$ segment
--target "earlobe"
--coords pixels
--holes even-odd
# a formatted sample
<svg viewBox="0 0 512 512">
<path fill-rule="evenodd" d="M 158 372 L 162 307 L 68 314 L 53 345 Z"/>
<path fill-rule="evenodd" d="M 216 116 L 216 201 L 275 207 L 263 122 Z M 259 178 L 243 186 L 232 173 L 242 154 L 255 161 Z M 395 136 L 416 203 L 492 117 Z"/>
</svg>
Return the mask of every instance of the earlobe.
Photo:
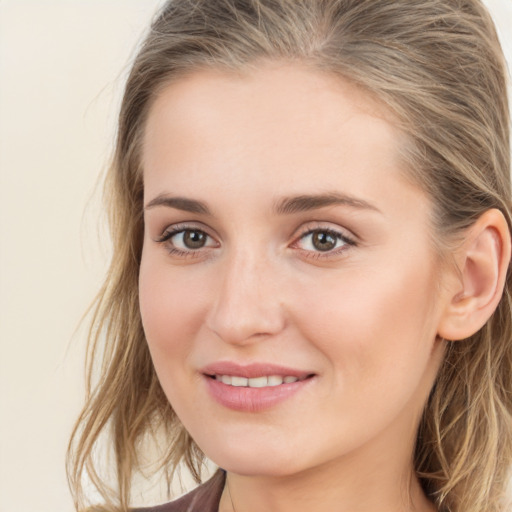
<svg viewBox="0 0 512 512">
<path fill-rule="evenodd" d="M 458 282 L 450 289 L 446 307 L 438 329 L 438 336 L 448 340 L 462 340 L 474 334 L 485 324 L 497 307 L 502 295 L 511 254 L 511 246 L 510 233 L 507 223 L 502 213 L 496 209 L 487 210 L 468 230 L 464 241 L 456 255 L 457 265 L 460 272 Z"/>
</svg>

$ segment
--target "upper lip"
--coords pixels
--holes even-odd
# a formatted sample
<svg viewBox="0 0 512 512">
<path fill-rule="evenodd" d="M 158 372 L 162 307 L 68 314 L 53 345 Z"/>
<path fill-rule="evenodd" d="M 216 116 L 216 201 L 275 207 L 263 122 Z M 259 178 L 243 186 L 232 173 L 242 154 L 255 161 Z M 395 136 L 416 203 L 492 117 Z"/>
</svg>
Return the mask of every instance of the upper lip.
<svg viewBox="0 0 512 512">
<path fill-rule="evenodd" d="M 259 363 L 241 364 L 228 361 L 220 361 L 207 365 L 200 370 L 203 374 L 212 376 L 215 375 L 225 375 L 249 378 L 255 378 L 265 376 L 283 376 L 281 377 L 292 376 L 301 379 L 305 378 L 313 374 L 313 372 L 263 362 Z"/>
</svg>

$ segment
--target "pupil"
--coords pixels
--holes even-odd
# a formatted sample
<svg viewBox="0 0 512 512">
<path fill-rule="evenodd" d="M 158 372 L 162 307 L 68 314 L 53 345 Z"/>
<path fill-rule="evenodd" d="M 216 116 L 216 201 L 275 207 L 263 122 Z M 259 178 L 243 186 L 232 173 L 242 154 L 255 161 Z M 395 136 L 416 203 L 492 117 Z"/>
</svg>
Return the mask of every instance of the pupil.
<svg viewBox="0 0 512 512">
<path fill-rule="evenodd" d="M 316 249 L 320 251 L 325 251 L 332 250 L 336 245 L 336 238 L 331 234 L 327 232 L 317 232 L 313 234 L 313 244 Z"/>
<path fill-rule="evenodd" d="M 184 243 L 188 248 L 192 249 L 196 249 L 201 248 L 204 246 L 206 239 L 206 234 L 199 231 L 186 231 L 184 234 Z"/>
</svg>

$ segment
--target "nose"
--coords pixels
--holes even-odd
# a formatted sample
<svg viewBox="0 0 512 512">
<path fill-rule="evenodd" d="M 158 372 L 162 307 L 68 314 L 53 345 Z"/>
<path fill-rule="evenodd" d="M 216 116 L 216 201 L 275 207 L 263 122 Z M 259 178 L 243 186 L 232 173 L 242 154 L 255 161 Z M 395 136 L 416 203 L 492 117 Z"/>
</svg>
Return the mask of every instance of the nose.
<svg viewBox="0 0 512 512">
<path fill-rule="evenodd" d="M 265 256 L 244 253 L 240 253 L 224 260 L 216 280 L 218 284 L 207 320 L 207 327 L 227 343 L 243 345 L 249 344 L 263 336 L 270 336 L 278 333 L 285 327 L 285 317 L 280 290 L 281 284 L 278 274 Z"/>
</svg>

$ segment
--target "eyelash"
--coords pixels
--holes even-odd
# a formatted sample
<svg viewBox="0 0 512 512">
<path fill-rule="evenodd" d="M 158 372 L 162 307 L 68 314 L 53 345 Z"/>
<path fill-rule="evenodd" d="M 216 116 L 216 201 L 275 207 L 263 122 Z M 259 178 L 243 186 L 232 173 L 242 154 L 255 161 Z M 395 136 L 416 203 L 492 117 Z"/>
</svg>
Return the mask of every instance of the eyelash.
<svg viewBox="0 0 512 512">
<path fill-rule="evenodd" d="M 343 252 L 347 250 L 347 246 L 356 246 L 357 244 L 355 239 L 337 230 L 320 226 L 313 228 L 308 228 L 298 236 L 290 246 L 298 249 L 309 258 L 317 259 L 324 259 L 338 256 Z M 199 257 L 204 250 L 210 247 L 203 247 L 196 249 L 183 250 L 169 243 L 172 238 L 178 234 L 189 232 L 203 233 L 210 239 L 214 239 L 205 230 L 185 224 L 186 225 L 176 225 L 171 228 L 166 229 L 160 237 L 155 240 L 157 243 L 166 244 L 169 254 L 183 258 L 190 258 Z M 337 248 L 323 252 L 319 250 L 312 250 L 300 249 L 297 245 L 307 237 L 316 233 L 321 233 L 330 235 L 338 241 L 342 241 L 343 245 Z"/>
<path fill-rule="evenodd" d="M 204 230 L 193 226 L 180 224 L 166 229 L 162 235 L 155 240 L 157 243 L 166 244 L 169 254 L 183 258 L 187 258 L 198 257 L 203 248 L 195 249 L 183 250 L 176 247 L 170 243 L 171 238 L 181 233 L 190 232 L 202 233 L 212 240 L 213 238 Z"/>
<path fill-rule="evenodd" d="M 319 226 L 314 228 L 308 228 L 298 236 L 291 246 L 293 247 L 297 246 L 299 242 L 303 240 L 307 237 L 319 233 L 330 235 L 336 239 L 336 244 L 339 241 L 344 244 L 340 247 L 323 252 L 319 250 L 311 250 L 299 249 L 309 257 L 317 260 L 320 259 L 327 259 L 339 256 L 341 253 L 346 251 L 348 247 L 357 245 L 356 240 L 349 236 L 338 230 Z"/>
</svg>

